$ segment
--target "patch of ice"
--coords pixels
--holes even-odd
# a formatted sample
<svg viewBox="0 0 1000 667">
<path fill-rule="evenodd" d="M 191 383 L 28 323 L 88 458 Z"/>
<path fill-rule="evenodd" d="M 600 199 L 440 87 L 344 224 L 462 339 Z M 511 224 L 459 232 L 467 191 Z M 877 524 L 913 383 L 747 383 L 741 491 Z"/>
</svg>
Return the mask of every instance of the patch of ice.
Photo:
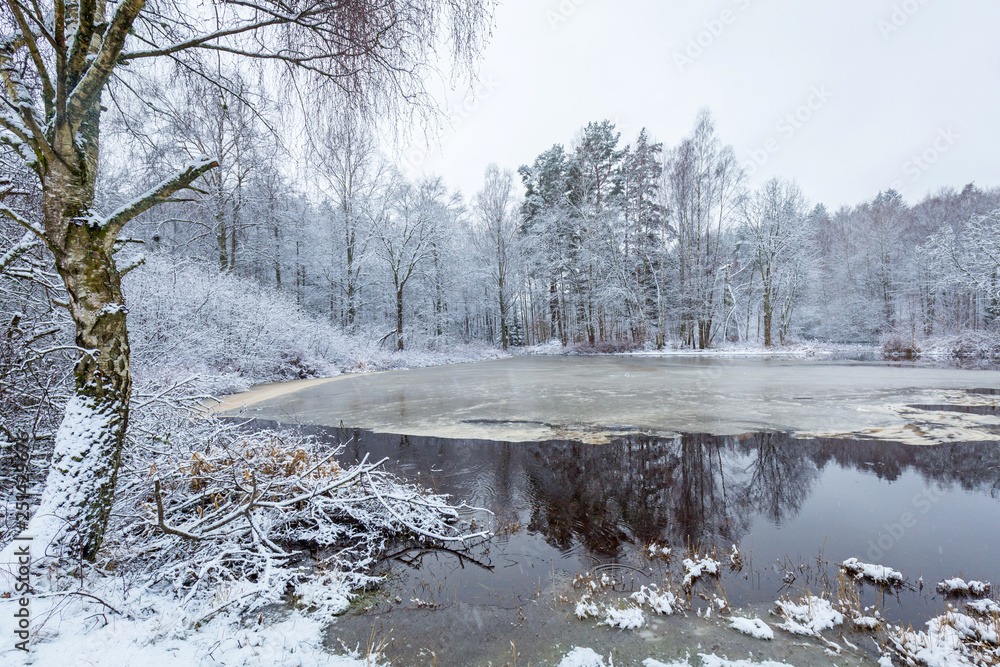
<svg viewBox="0 0 1000 667">
<path fill-rule="evenodd" d="M 603 657 L 590 648 L 574 647 L 569 653 L 565 655 L 559 663 L 557 667 L 607 667 Z"/>
<path fill-rule="evenodd" d="M 731 617 L 731 627 L 742 633 L 758 639 L 767 640 L 774 640 L 774 631 L 759 618 Z"/>
</svg>

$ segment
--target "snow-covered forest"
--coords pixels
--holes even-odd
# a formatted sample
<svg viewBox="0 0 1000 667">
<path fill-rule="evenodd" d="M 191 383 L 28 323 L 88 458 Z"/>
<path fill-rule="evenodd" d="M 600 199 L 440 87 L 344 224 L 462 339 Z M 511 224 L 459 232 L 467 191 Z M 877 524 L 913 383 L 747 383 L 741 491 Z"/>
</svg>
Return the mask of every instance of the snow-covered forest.
<svg viewBox="0 0 1000 667">
<path fill-rule="evenodd" d="M 392 159 L 393 144 L 361 120 L 315 113 L 302 132 L 283 132 L 276 126 L 287 109 L 263 101 L 263 91 L 231 95 L 191 83 L 163 89 L 162 115 L 149 115 L 141 132 L 125 113 L 116 118 L 116 146 L 105 156 L 99 198 L 108 210 L 162 178 L 166 167 L 205 154 L 220 155 L 220 167 L 207 173 L 197 192 L 148 212 L 130 226 L 122 254 L 170 264 L 180 276 L 214 271 L 235 290 L 296 304 L 303 317 L 381 349 L 446 349 L 463 343 L 505 347 L 559 340 L 603 350 L 676 347 L 701 349 L 728 344 L 781 345 L 794 341 L 878 342 L 890 334 L 912 341 L 989 332 L 996 310 L 996 239 L 1000 190 L 968 184 L 936 192 L 910 206 L 895 190 L 873 191 L 872 199 L 835 210 L 804 198 L 793 176 L 752 186 L 706 110 L 678 146 L 663 146 L 645 132 L 624 138 L 608 120 L 587 124 L 569 145 L 556 144 L 517 169 L 490 167 L 478 192 L 460 193 L 437 177 L 408 178 Z M 23 233 L 7 220 L 4 252 L 16 253 Z M 135 319 L 144 318 L 145 297 L 128 304 Z M 30 211 L 30 197 L 8 197 L 9 205 Z M 133 282 L 141 284 L 158 269 L 138 268 Z M 5 319 L 26 308 L 10 300 Z M 17 275 L 12 254 L 4 276 Z M 217 316 L 239 316 L 235 307 Z M 170 299 L 186 299 L 178 289 Z"/>
<path fill-rule="evenodd" d="M 870 199 L 834 210 L 805 197 L 794 173 L 756 184 L 706 109 L 697 114 L 683 140 L 667 146 L 646 130 L 626 137 L 607 119 L 564 130 L 572 139 L 512 164 L 491 164 L 476 191 L 460 192 L 442 178 L 422 175 L 399 154 L 411 124 L 433 136 L 446 130 L 428 80 L 474 82 L 475 63 L 489 34 L 495 4 L 489 0 L 415 0 L 406 3 L 274 2 L 0 2 L 0 497 L 0 546 L 7 557 L 33 508 L 31 531 L 41 542 L 32 573 L 51 575 L 53 591 L 76 579 L 120 606 L 150 594 L 125 614 L 176 614 L 177 627 L 196 628 L 224 611 L 238 618 L 279 600 L 290 587 L 326 615 L 343 611 L 389 543 L 466 543 L 485 536 L 451 500 L 400 480 L 370 460 L 345 470 L 313 441 L 284 433 L 241 434 L 234 424 L 194 415 L 208 399 L 263 383 L 494 357 L 554 341 L 580 352 L 778 347 L 807 343 L 866 343 L 907 355 L 923 347 L 958 355 L 1000 355 L 1000 187 L 960 183 L 912 202 L 874 182 Z M 288 544 L 344 548 L 322 558 L 320 582 L 289 564 Z"/>
</svg>

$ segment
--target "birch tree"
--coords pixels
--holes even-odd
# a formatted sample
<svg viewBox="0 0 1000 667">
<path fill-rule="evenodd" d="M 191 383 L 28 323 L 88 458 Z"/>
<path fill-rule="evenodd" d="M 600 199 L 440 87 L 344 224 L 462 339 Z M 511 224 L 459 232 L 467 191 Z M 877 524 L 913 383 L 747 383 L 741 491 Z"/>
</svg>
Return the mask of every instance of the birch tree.
<svg viewBox="0 0 1000 667">
<path fill-rule="evenodd" d="M 772 178 L 744 200 L 742 208 L 744 233 L 749 241 L 754 267 L 760 280 L 764 343 L 765 347 L 772 347 L 775 315 L 778 315 L 779 340 L 783 345 L 796 299 L 799 295 L 802 261 L 807 251 L 808 239 L 804 225 L 805 221 L 804 200 L 797 185 Z"/>
<path fill-rule="evenodd" d="M 513 174 L 508 171 L 501 171 L 497 165 L 492 164 L 487 168 L 484 187 L 475 200 L 475 210 L 479 225 L 477 240 L 480 252 L 488 259 L 491 291 L 493 291 L 499 317 L 500 343 L 504 350 L 511 346 L 511 318 L 515 286 L 511 281 L 517 265 L 520 230 L 519 221 L 514 209 L 515 201 L 513 194 Z"/>
<path fill-rule="evenodd" d="M 102 543 L 112 504 L 128 421 L 131 384 L 129 344 L 121 282 L 126 269 L 115 260 L 116 243 L 127 222 L 189 188 L 218 163 L 212 156 L 192 160 L 147 192 L 111 212 L 95 209 L 95 191 L 101 147 L 102 97 L 108 88 L 152 68 L 172 66 L 206 77 L 205 55 L 259 60 L 262 70 L 303 78 L 303 83 L 337 87 L 365 108 L 391 112 L 408 103 L 431 104 L 423 82 L 442 40 L 447 40 L 452 60 L 471 67 L 492 11 L 493 0 L 415 0 L 405 3 L 368 0 L 243 1 L 213 0 L 198 4 L 165 1 L 39 0 L 2 0 L 0 19 L 0 142 L 11 147 L 42 184 L 42 222 L 37 223 L 0 204 L 0 212 L 36 237 L 49 249 L 64 285 L 80 354 L 75 370 L 75 391 L 55 440 L 54 454 L 43 497 L 28 529 L 49 546 L 48 554 L 74 561 L 95 559 Z"/>
</svg>

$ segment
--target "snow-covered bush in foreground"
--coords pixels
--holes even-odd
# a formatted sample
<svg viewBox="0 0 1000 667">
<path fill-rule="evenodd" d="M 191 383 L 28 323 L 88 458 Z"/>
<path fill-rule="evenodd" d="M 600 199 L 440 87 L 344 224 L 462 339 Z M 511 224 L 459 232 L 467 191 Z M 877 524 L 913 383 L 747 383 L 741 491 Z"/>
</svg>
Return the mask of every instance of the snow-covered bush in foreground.
<svg viewBox="0 0 1000 667">
<path fill-rule="evenodd" d="M 447 503 L 447 498 L 402 482 L 380 469 L 383 462 L 364 462 L 345 469 L 334 460 L 340 449 L 324 452 L 315 442 L 272 432 L 243 433 L 207 421 L 202 444 L 195 448 L 174 448 L 171 453 L 142 462 L 149 474 L 124 481 L 120 513 L 134 518 L 120 523 L 117 538 L 109 550 L 107 567 L 143 574 L 143 585 L 171 594 L 204 617 L 223 607 L 250 612 L 280 600 L 287 593 L 293 593 L 321 619 L 346 610 L 351 590 L 372 582 L 368 572 L 378 562 L 389 541 L 464 542 L 485 537 L 485 533 L 464 536 L 460 531 L 458 511 Z"/>
<path fill-rule="evenodd" d="M 776 602 L 779 613 L 785 618 L 785 622 L 777 626 L 791 633 L 809 636 L 818 636 L 820 632 L 842 624 L 844 620 L 843 614 L 835 609 L 830 601 L 813 595 L 805 595 L 800 600 L 782 599 Z"/>
<path fill-rule="evenodd" d="M 223 627 L 239 627 L 265 615 L 307 612 L 310 623 L 321 623 L 346 609 L 355 590 L 377 580 L 379 563 L 390 545 L 447 543 L 458 550 L 486 533 L 465 534 L 462 509 L 449 505 L 447 498 L 401 481 L 370 460 L 349 467 L 336 462 L 337 451 L 289 433 L 246 432 L 234 424 L 187 416 L 164 396 L 137 403 L 127 458 L 122 465 L 112 521 L 97 563 L 81 572 L 79 563 L 61 563 L 34 574 L 32 650 L 55 652 L 49 645 L 91 644 L 101 641 L 130 644 L 152 664 L 175 639 L 190 639 L 208 655 L 219 640 L 233 633 Z M 242 646 L 224 664 L 249 664 L 254 653 Z M 76 622 L 85 600 L 97 605 L 85 615 L 91 622 Z M 205 636 L 205 628 L 219 619 L 214 640 Z M 253 641 L 274 643 L 255 628 Z M 10 590 L 11 578 L 1 577 L 0 592 Z M 277 655 L 283 649 L 273 646 L 259 655 Z M 253 664 L 285 664 L 286 660 L 259 660 Z M 204 656 L 177 664 L 201 664 Z M 364 664 L 332 661 L 333 665 Z"/>
<path fill-rule="evenodd" d="M 952 609 L 928 622 L 926 631 L 917 631 L 896 627 L 888 631 L 886 643 L 907 664 L 917 664 L 929 667 L 948 667 L 1000 665 L 1000 615 L 996 612 L 980 611 L 970 608 L 970 614 L 963 614 Z"/>
</svg>

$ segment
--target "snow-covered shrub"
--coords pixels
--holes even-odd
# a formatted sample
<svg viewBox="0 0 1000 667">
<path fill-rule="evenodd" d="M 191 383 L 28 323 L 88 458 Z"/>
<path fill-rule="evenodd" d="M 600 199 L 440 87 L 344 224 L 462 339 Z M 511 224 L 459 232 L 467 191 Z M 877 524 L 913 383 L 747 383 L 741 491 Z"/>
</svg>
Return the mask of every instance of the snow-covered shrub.
<svg viewBox="0 0 1000 667">
<path fill-rule="evenodd" d="M 245 277 L 220 272 L 215 266 L 152 255 L 145 265 L 129 274 L 125 282 L 134 372 L 138 388 L 165 387 L 197 375 L 201 390 L 218 394 L 241 391 L 256 383 L 331 376 L 341 372 L 361 372 L 441 364 L 500 356 L 500 352 L 486 345 L 459 345 L 445 351 L 411 350 L 399 354 L 380 342 L 376 333 L 362 331 L 349 336 L 328 320 L 305 311 L 287 294 Z"/>
<path fill-rule="evenodd" d="M 643 349 L 643 343 L 629 340 L 610 340 L 606 341 L 597 341 L 593 343 L 578 343 L 572 346 L 572 352 L 576 354 L 622 354 L 632 352 Z"/>
<path fill-rule="evenodd" d="M 898 655 L 907 664 L 917 664 L 932 667 L 948 667 L 1000 665 L 1000 615 L 993 613 L 981 613 L 974 611 L 969 615 L 951 609 L 928 622 L 926 631 L 917 631 L 908 628 L 894 627 L 887 632 L 886 640 L 887 648 Z"/>
<path fill-rule="evenodd" d="M 689 590 L 693 585 L 695 581 L 705 575 L 718 576 L 720 572 L 720 562 L 711 557 L 707 556 L 699 558 L 697 554 L 693 554 L 694 557 L 685 559 L 682 563 L 685 573 L 683 581 L 683 587 Z"/>
<path fill-rule="evenodd" d="M 943 341 L 945 345 L 949 356 L 960 359 L 1000 359 L 1000 333 L 985 331 L 968 331 Z"/>
<path fill-rule="evenodd" d="M 972 580 L 967 582 L 961 578 L 956 577 L 939 582 L 936 586 L 937 591 L 945 595 L 959 597 L 963 596 L 980 597 L 984 597 L 990 594 L 993 585 L 987 582 Z"/>
<path fill-rule="evenodd" d="M 336 364 L 347 347 L 344 337 L 329 323 L 308 315 L 287 296 L 248 279 L 224 273 L 202 264 L 153 256 L 140 268 L 132 272 L 125 281 L 134 371 L 138 379 L 165 386 L 198 374 L 210 390 L 222 392 L 246 389 L 253 382 L 288 380 L 337 373 Z"/>
<path fill-rule="evenodd" d="M 796 601 L 789 598 L 784 598 L 776 602 L 779 614 L 785 618 L 785 622 L 777 626 L 791 633 L 810 636 L 816 636 L 823 631 L 844 623 L 844 617 L 842 613 L 836 610 L 830 601 L 810 594 L 806 594 Z"/>
<path fill-rule="evenodd" d="M 36 574 L 35 587 L 93 595 L 93 590 L 112 591 L 118 612 L 136 620 L 167 611 L 178 633 L 194 628 L 223 611 L 235 618 L 282 600 L 292 602 L 317 619 L 343 612 L 355 591 L 379 579 L 387 547 L 447 544 L 455 550 L 473 546 L 488 534 L 465 529 L 474 514 L 466 508 L 450 506 L 448 498 L 403 481 L 382 469 L 383 460 L 343 466 L 336 459 L 342 448 L 320 443 L 292 432 L 250 431 L 233 422 L 220 421 L 193 412 L 198 398 L 178 398 L 185 386 L 133 400 L 132 421 L 119 476 L 113 514 L 95 567 L 66 561 Z"/>
<path fill-rule="evenodd" d="M 371 573 L 389 544 L 457 542 L 464 545 L 486 534 L 463 535 L 459 511 L 448 504 L 447 498 L 403 482 L 381 469 L 384 460 L 343 467 L 335 460 L 340 451 L 290 433 L 247 432 L 206 419 L 188 423 L 160 423 L 161 437 L 131 459 L 119 490 L 115 523 L 106 551 L 105 566 L 120 571 L 161 594 L 168 593 L 208 614 L 220 605 L 245 611 L 262 607 L 291 592 L 320 615 L 340 614 L 347 606 L 351 591 L 372 582 Z"/>
</svg>

